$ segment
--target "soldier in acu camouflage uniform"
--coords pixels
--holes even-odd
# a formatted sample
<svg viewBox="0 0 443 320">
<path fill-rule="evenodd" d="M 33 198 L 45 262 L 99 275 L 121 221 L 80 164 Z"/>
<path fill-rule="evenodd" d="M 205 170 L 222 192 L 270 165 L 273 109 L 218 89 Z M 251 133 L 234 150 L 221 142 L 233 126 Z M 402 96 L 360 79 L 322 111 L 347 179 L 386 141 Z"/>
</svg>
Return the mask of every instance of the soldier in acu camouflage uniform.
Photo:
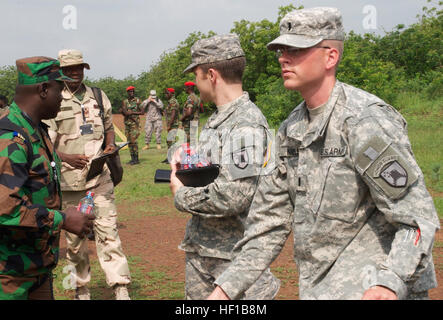
<svg viewBox="0 0 443 320">
<path fill-rule="evenodd" d="M 192 138 L 195 138 L 198 129 L 200 108 L 200 101 L 199 97 L 195 94 L 194 89 L 196 83 L 189 81 L 185 83 L 185 90 L 187 94 L 188 92 L 188 97 L 184 106 L 183 110 L 183 114 L 180 120 L 182 121 L 187 140 L 187 142 L 191 142 L 191 131 L 192 133 Z M 195 144 L 195 141 L 192 141 L 191 144 Z"/>
<path fill-rule="evenodd" d="M 84 68 L 90 69 L 89 64 L 83 62 L 83 54 L 78 50 L 66 49 L 59 52 L 60 64 L 64 73 L 76 81 L 69 83 L 65 83 L 65 88 L 62 93 L 63 99 L 61 105 L 61 109 L 56 118 L 50 121 L 49 134 L 62 161 L 61 176 L 61 188 L 63 192 L 63 206 L 78 205 L 80 199 L 84 197 L 87 191 L 92 191 L 95 195 L 94 199 L 96 219 L 94 223 L 94 233 L 98 259 L 105 274 L 107 284 L 113 289 L 117 300 L 126 300 L 130 298 L 126 287 L 130 282 L 130 274 L 127 260 L 123 252 L 117 226 L 117 213 L 115 203 L 114 187 L 111 177 L 109 168 L 105 165 L 101 174 L 87 181 L 86 178 L 92 159 L 115 150 L 115 137 L 112 120 L 112 106 L 106 94 L 102 91 L 103 110 L 102 114 L 95 95 L 91 88 L 83 84 Z M 74 299 L 83 300 L 90 300 L 90 294 L 87 286 L 91 278 L 87 239 L 82 239 L 70 233 L 66 233 L 67 245 L 67 258 L 71 266 L 75 268 L 76 291 Z"/>
<path fill-rule="evenodd" d="M 128 95 L 127 99 L 123 100 L 121 109 L 124 116 L 125 134 L 129 143 L 128 146 L 130 151 L 131 159 L 129 163 L 132 165 L 139 164 L 138 149 L 138 144 L 137 140 L 140 134 L 140 117 L 143 113 L 143 109 L 141 106 L 141 102 L 139 98 L 135 96 L 135 87 L 129 86 L 126 90 Z"/>
<path fill-rule="evenodd" d="M 148 98 L 143 102 L 141 106 L 142 110 L 145 110 L 146 115 L 145 130 L 145 145 L 142 150 L 148 150 L 153 132 L 155 132 L 155 136 L 157 145 L 157 149 L 161 150 L 161 145 L 162 121 L 163 110 L 164 106 L 162 101 L 157 97 L 156 90 L 151 90 Z"/>
<path fill-rule="evenodd" d="M 78 212 L 74 206 L 61 212 L 61 194 L 59 181 L 60 173 L 60 160 L 48 136 L 47 127 L 40 120 L 54 118 L 60 110 L 62 80 L 71 81 L 60 70 L 59 61 L 41 56 L 17 60 L 18 82 L 15 98 L 7 113 L 0 121 L 0 205 L 1 209 L 0 218 L 0 300 L 15 300 L 19 299 L 40 300 L 53 300 L 52 271 L 57 265 L 59 254 L 59 243 L 61 228 L 83 237 L 91 231 L 93 215 L 86 216 Z"/>
<path fill-rule="evenodd" d="M 176 137 L 177 130 L 179 126 L 178 120 L 179 116 L 179 108 L 180 110 L 179 104 L 175 97 L 175 90 L 172 88 L 166 88 L 165 91 L 165 95 L 168 100 L 168 104 L 165 109 L 165 113 L 166 123 L 168 133 L 167 140 L 167 145 L 169 149 L 174 142 Z"/>
<path fill-rule="evenodd" d="M 191 213 L 192 217 L 187 224 L 185 238 L 179 247 L 186 252 L 186 280 L 185 291 L 187 299 L 203 299 L 208 296 L 214 287 L 213 281 L 228 267 L 233 257 L 231 252 L 236 242 L 242 238 L 251 200 L 255 192 L 258 180 L 264 160 L 264 154 L 271 139 L 266 119 L 256 105 L 249 100 L 249 94 L 242 89 L 242 76 L 246 61 L 238 37 L 234 35 L 223 35 L 197 41 L 191 48 L 192 63 L 184 72 L 194 71 L 196 78 L 196 83 L 203 101 L 216 103 L 217 110 L 208 120 L 201 133 L 197 148 L 198 154 L 212 163 L 220 165 L 220 174 L 213 182 L 204 187 L 186 187 L 175 177 L 175 170 L 180 166 L 172 160 L 171 190 L 175 196 L 175 206 L 181 211 Z M 267 268 L 244 295 L 237 297 L 244 299 L 273 299 L 279 290 L 280 282 Z"/>
<path fill-rule="evenodd" d="M 249 288 L 262 271 L 266 269 L 279 254 L 292 227 L 294 238 L 294 254 L 300 277 L 300 299 L 428 299 L 428 290 L 437 286 L 432 255 L 433 241 L 439 222 L 432 199 L 425 187 L 423 174 L 416 162 L 408 138 L 405 120 L 395 109 L 374 95 L 336 80 L 335 74 L 343 49 L 344 34 L 340 12 L 334 8 L 314 8 L 294 11 L 284 17 L 280 24 L 281 35 L 267 46 L 271 50 L 278 50 L 285 88 L 299 91 L 305 100 L 292 112 L 279 129 L 277 143 L 277 166 L 272 175 L 263 176 L 252 204 L 245 236 L 235 249 L 239 253 L 235 261 L 215 282 L 219 285 L 210 298 L 235 298 Z"/>
</svg>

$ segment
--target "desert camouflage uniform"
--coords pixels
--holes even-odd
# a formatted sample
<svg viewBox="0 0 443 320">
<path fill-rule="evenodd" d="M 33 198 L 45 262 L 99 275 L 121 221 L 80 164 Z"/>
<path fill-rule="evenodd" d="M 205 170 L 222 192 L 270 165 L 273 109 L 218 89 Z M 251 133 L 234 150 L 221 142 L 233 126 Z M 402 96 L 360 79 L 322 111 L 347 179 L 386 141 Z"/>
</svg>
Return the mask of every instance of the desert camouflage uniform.
<svg viewBox="0 0 443 320">
<path fill-rule="evenodd" d="M 231 251 L 236 243 L 242 238 L 245 227 L 244 223 L 248 214 L 251 201 L 256 189 L 257 182 L 263 163 L 263 156 L 271 137 L 268 130 L 268 124 L 262 113 L 249 99 L 249 95 L 245 92 L 241 97 L 224 106 L 219 106 L 217 111 L 209 118 L 200 135 L 198 146 L 198 154 L 212 163 L 221 165 L 219 177 L 213 182 L 205 187 L 192 188 L 188 187 L 181 187 L 175 195 L 175 204 L 178 209 L 192 214 L 192 218 L 188 221 L 185 237 L 179 248 L 186 251 L 186 299 L 204 299 L 212 292 L 214 279 L 229 265 L 232 258 Z M 277 294 L 280 284 L 268 268 L 241 298 L 250 299 L 273 299 Z"/>
<path fill-rule="evenodd" d="M 298 106 L 282 124 L 278 133 L 278 166 L 271 176 L 262 177 L 250 210 L 245 237 L 234 250 L 241 252 L 235 261 L 216 281 L 231 298 L 241 295 L 279 254 L 292 228 L 294 237 L 294 254 L 300 277 L 300 299 L 360 299 L 367 288 L 376 285 L 384 286 L 394 291 L 400 299 L 418 299 L 427 297 L 427 291 L 437 286 L 432 256 L 432 250 L 435 233 L 440 225 L 432 199 L 425 187 L 423 174 L 416 162 L 407 135 L 406 122 L 396 110 L 375 96 L 361 90 L 337 81 L 331 96 L 318 120 L 310 124 L 305 102 Z"/>
<path fill-rule="evenodd" d="M 138 145 L 137 140 L 140 134 L 140 115 L 127 115 L 129 116 L 124 116 L 125 134 L 129 143 L 128 146 L 131 154 L 138 154 Z M 122 102 L 128 111 L 137 112 L 143 111 L 140 106 L 141 102 L 138 97 L 135 97 L 130 100 L 126 99 Z"/>
<path fill-rule="evenodd" d="M 191 132 L 191 126 L 196 129 L 193 130 L 198 130 L 199 112 L 200 100 L 198 96 L 193 92 L 188 96 L 185 105 L 183 109 L 183 114 L 185 113 L 186 109 L 191 108 L 192 110 L 192 115 L 187 119 L 183 121 L 183 129 L 185 132 L 187 140 L 187 142 L 190 142 Z M 193 131 L 193 137 L 196 135 Z"/>
<path fill-rule="evenodd" d="M 122 249 L 117 227 L 117 215 L 115 202 L 114 188 L 108 167 L 104 166 L 103 173 L 86 182 L 89 165 L 82 169 L 75 169 L 63 161 L 61 172 L 61 186 L 63 193 L 63 207 L 76 206 L 85 195 L 87 190 L 94 192 L 95 213 L 94 228 L 98 258 L 106 277 L 107 284 L 111 286 L 118 284 L 128 284 L 131 280 L 127 261 Z M 50 126 L 49 133 L 54 144 L 58 151 L 69 154 L 85 154 L 90 160 L 103 154 L 102 147 L 106 132 L 113 129 L 111 104 L 106 94 L 102 92 L 104 111 L 104 124 L 100 114 L 100 110 L 91 88 L 86 86 L 86 92 L 82 101 L 72 96 L 65 87 L 62 93 L 63 98 L 60 111 L 55 119 L 50 120 Z M 85 286 L 90 280 L 90 269 L 87 238 L 81 239 L 75 235 L 67 232 L 66 236 L 68 245 L 67 258 L 76 269 L 76 282 L 79 287 Z M 92 125 L 93 134 L 81 135 L 79 128 L 83 123 L 82 110 L 83 104 L 87 123 Z"/>
<path fill-rule="evenodd" d="M 64 218 L 61 208 L 61 195 L 59 182 L 60 170 L 60 161 L 46 131 L 46 126 L 42 123 L 36 128 L 32 122 L 18 107 L 15 102 L 10 105 L 9 112 L 0 121 L 0 128 L 5 123 L 12 123 L 22 128 L 27 133 L 26 137 L 4 129 L 0 129 L 0 165 L 2 169 L 0 176 L 0 205 L 2 209 L 0 216 L 0 300 L 7 299 L 27 299 L 29 294 L 45 282 L 57 264 L 59 253 L 59 237 Z M 32 165 L 28 168 L 28 152 L 32 152 Z M 28 150 L 25 141 L 29 137 L 33 150 Z M 47 154 L 45 143 L 52 154 Z"/>
<path fill-rule="evenodd" d="M 168 132 L 167 141 L 168 148 L 170 148 L 174 142 L 176 137 L 176 132 L 179 126 L 179 108 L 180 110 L 179 104 L 175 97 L 171 97 L 168 101 L 168 104 L 165 109 L 166 126 L 168 126 L 171 120 L 172 112 L 174 109 L 175 111 L 175 118 L 172 123 L 171 128 Z"/>
</svg>

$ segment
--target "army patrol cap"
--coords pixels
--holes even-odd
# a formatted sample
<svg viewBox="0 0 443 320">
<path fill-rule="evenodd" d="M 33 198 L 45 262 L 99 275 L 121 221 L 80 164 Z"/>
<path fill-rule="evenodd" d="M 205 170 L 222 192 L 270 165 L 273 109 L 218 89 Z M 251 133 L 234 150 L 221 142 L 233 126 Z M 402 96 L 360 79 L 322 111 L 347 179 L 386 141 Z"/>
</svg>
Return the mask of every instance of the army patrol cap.
<svg viewBox="0 0 443 320">
<path fill-rule="evenodd" d="M 150 92 L 150 96 L 154 98 L 156 98 L 156 90 L 151 90 Z"/>
<path fill-rule="evenodd" d="M 241 47 L 240 42 L 237 35 L 233 34 L 228 34 L 226 35 L 218 35 L 205 39 L 198 40 L 191 48 L 192 63 L 184 70 L 184 73 L 190 72 L 199 65 L 204 64 L 211 63 L 219 61 L 228 60 L 238 57 L 245 56 L 244 52 Z"/>
<path fill-rule="evenodd" d="M 83 59 L 83 55 L 81 51 L 74 49 L 62 49 L 64 50 L 60 50 L 58 54 L 58 58 L 60 62 L 60 67 L 66 67 L 76 65 L 82 65 L 87 69 L 89 70 L 90 68 L 89 64 L 84 62 Z"/>
<path fill-rule="evenodd" d="M 323 7 L 316 7 L 307 9 L 295 10 L 285 15 L 280 24 L 280 36 L 266 46 L 270 50 L 276 50 L 281 46 L 287 46 L 301 48 L 307 48 L 312 47 L 324 40 L 337 40 L 344 41 L 345 37 L 344 29 L 342 23 L 342 17 L 340 12 L 337 8 Z"/>
<path fill-rule="evenodd" d="M 30 57 L 16 60 L 16 64 L 18 75 L 18 85 L 31 85 L 45 82 L 53 80 L 60 81 L 72 81 L 74 80 L 64 75 L 61 70 L 59 61 L 52 58 L 39 56 L 35 57 Z"/>
</svg>

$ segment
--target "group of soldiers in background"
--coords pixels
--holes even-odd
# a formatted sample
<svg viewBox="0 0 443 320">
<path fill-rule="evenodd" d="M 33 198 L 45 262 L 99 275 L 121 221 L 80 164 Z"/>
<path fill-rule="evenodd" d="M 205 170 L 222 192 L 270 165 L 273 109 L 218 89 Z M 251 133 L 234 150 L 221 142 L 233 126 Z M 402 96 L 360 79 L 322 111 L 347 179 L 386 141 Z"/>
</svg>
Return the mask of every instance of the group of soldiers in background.
<svg viewBox="0 0 443 320">
<path fill-rule="evenodd" d="M 151 90 L 147 99 L 143 101 L 139 98 L 135 96 L 135 86 L 130 86 L 126 89 L 128 97 L 122 103 L 121 112 L 124 116 L 125 134 L 127 138 L 131 159 L 128 164 L 132 165 L 139 164 L 138 147 L 137 140 L 140 134 L 140 116 L 146 113 L 145 132 L 145 145 L 141 150 L 148 150 L 151 140 L 152 135 L 155 131 L 155 137 L 157 149 L 162 149 L 161 144 L 161 137 L 163 126 L 162 116 L 165 116 L 166 129 L 168 133 L 167 138 L 167 142 L 168 150 L 174 142 L 177 136 L 177 129 L 181 128 L 184 130 L 187 140 L 185 141 L 190 141 L 190 131 L 192 126 L 198 127 L 202 105 L 199 98 L 195 92 L 196 83 L 189 81 L 185 83 L 185 90 L 188 96 L 181 115 L 180 112 L 180 106 L 175 96 L 175 88 L 165 88 L 165 96 L 168 101 L 166 107 L 157 95 L 156 90 Z"/>
<path fill-rule="evenodd" d="M 88 285 L 91 279 L 91 272 L 87 239 L 95 241 L 99 263 L 105 274 L 108 286 L 112 288 L 117 300 L 130 300 L 127 287 L 131 280 L 130 272 L 118 232 L 114 188 L 109 169 L 105 166 L 102 174 L 88 180 L 85 168 L 89 160 L 104 153 L 111 153 L 116 149 L 111 102 L 102 90 L 86 86 L 83 82 L 85 69 L 90 69 L 89 64 L 84 62 L 82 53 L 74 48 L 59 51 L 58 60 L 44 57 L 34 57 L 17 60 L 19 83 L 13 102 L 9 104 L 7 97 L 0 95 L 0 117 L 4 120 L 0 128 L 3 146 L 18 144 L 18 152 L 2 156 L 0 160 L 28 171 L 23 177 L 16 177 L 3 187 L 3 193 L 10 192 L 13 196 L 3 198 L 2 207 L 13 208 L 12 200 L 22 198 L 28 191 L 37 193 L 46 187 L 47 198 L 33 198 L 32 205 L 39 207 L 37 222 L 43 219 L 54 230 L 43 238 L 34 231 L 43 226 L 29 226 L 24 219 L 14 220 L 14 215 L 5 215 L 0 224 L 0 251 L 8 253 L 0 258 L 8 264 L 0 267 L 0 299 L 53 299 L 51 270 L 57 264 L 61 228 L 65 230 L 67 251 L 66 258 L 73 269 L 71 273 L 72 281 L 75 286 L 75 300 L 90 300 Z M 157 148 L 161 150 L 162 118 L 165 114 L 168 133 L 182 127 L 189 138 L 190 122 L 199 119 L 200 100 L 194 92 L 195 83 L 185 82 L 186 91 L 189 95 L 181 116 L 179 103 L 175 97 L 175 89 L 169 88 L 164 91 L 169 103 L 165 106 L 152 89 L 148 98 L 143 101 L 135 96 L 135 86 L 127 87 L 128 98 L 123 101 L 121 112 L 125 118 L 125 129 L 131 156 L 131 164 L 139 164 L 137 139 L 140 133 L 140 115 L 147 114 L 145 127 L 146 135 L 144 150 L 148 149 L 153 131 L 156 135 Z M 94 193 L 95 213 L 86 216 L 78 212 L 76 206 L 87 190 Z M 39 258 L 34 264 L 26 265 L 28 256 L 23 256 L 17 264 L 9 263 L 21 249 L 15 245 L 14 241 L 26 243 L 30 256 Z M 43 164 L 37 168 L 38 162 L 23 164 L 20 158 L 38 149 Z M 15 228 L 27 226 L 17 239 L 8 229 L 13 223 Z M 33 181 L 46 176 L 53 177 L 42 182 Z M 168 144 L 168 148 L 175 139 L 175 132 Z M 28 147 L 25 142 L 29 141 L 37 146 Z M 0 175 L 9 175 L 8 171 L 2 171 Z M 27 139 L 26 136 L 45 137 Z M 21 123 L 18 127 L 10 121 Z M 20 196 L 14 196 L 18 188 Z M 28 172 L 39 172 L 35 176 Z M 11 276 L 11 269 L 17 274 Z M 10 133 L 11 125 L 15 131 Z M 33 119 L 27 119 L 29 113 Z M 34 239 L 38 247 L 33 246 Z M 9 251 L 4 251 L 6 245 Z"/>
</svg>

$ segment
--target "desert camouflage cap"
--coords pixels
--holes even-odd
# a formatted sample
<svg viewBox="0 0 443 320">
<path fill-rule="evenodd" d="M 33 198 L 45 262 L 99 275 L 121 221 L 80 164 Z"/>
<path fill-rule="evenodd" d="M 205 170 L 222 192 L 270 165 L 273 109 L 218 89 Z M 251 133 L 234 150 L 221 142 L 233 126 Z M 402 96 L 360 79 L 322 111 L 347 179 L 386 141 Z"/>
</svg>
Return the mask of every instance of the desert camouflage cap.
<svg viewBox="0 0 443 320">
<path fill-rule="evenodd" d="M 84 62 L 83 60 L 83 56 L 82 52 L 76 49 L 62 49 L 64 50 L 60 50 L 58 54 L 58 58 L 60 62 L 60 66 L 63 67 L 71 66 L 76 65 L 83 65 L 85 68 L 89 70 L 90 68 L 89 64 Z"/>
<path fill-rule="evenodd" d="M 184 73 L 192 71 L 198 65 L 220 61 L 224 60 L 228 60 L 245 55 L 243 50 L 242 50 L 238 36 L 234 34 L 229 34 L 225 35 L 217 35 L 209 38 L 198 40 L 191 48 L 192 63 L 184 70 Z"/>
<path fill-rule="evenodd" d="M 38 56 L 36 57 L 30 57 L 16 60 L 16 64 L 18 75 L 18 85 L 31 85 L 45 82 L 53 80 L 60 81 L 72 81 L 74 80 L 64 75 L 61 70 L 59 61 L 51 58 Z"/>
<path fill-rule="evenodd" d="M 324 40 L 338 40 L 343 41 L 345 37 L 341 14 L 338 9 L 329 7 L 318 7 L 306 9 L 296 10 L 289 13 L 281 20 L 280 27 L 280 36 L 266 46 L 271 50 L 276 50 L 280 46 L 288 46 L 302 48 L 312 47 Z"/>
</svg>

